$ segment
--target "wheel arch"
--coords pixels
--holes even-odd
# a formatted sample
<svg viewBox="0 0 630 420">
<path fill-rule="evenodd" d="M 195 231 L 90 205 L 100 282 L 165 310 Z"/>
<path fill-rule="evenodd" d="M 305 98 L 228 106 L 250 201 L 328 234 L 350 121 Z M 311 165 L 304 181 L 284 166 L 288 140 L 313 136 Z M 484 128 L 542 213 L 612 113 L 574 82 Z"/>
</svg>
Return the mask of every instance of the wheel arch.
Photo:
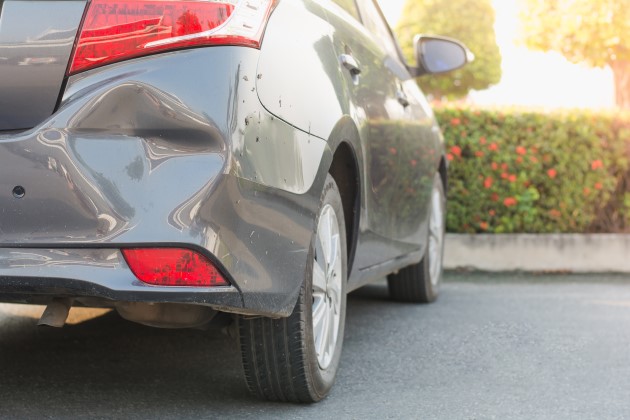
<svg viewBox="0 0 630 420">
<path fill-rule="evenodd" d="M 358 240 L 360 221 L 362 195 L 361 194 L 361 163 L 358 131 L 353 120 L 345 116 L 335 127 L 329 139 L 329 146 L 332 152 L 332 159 L 328 171 L 335 181 L 339 190 L 343 206 L 346 231 L 348 276 L 350 275 L 352 268 Z"/>
</svg>

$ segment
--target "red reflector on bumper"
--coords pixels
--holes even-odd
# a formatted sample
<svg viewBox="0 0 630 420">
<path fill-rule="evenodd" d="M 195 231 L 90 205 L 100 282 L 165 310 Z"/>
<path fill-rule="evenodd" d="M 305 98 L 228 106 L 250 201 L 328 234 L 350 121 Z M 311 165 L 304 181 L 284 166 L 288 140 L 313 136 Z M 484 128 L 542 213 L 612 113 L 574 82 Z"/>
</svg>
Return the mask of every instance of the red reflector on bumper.
<svg viewBox="0 0 630 420">
<path fill-rule="evenodd" d="M 169 248 L 144 248 L 142 249 L 123 249 L 122 253 L 130 268 L 139 280 L 152 285 L 167 286 L 210 287 L 229 285 L 213 264 L 203 255 L 189 249 Z"/>
</svg>

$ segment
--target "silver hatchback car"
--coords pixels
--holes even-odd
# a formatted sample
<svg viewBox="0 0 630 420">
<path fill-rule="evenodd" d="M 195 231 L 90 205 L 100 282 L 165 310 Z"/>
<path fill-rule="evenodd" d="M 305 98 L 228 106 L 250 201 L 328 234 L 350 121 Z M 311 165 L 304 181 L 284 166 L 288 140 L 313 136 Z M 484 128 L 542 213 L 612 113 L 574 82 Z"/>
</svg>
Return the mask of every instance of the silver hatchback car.
<svg viewBox="0 0 630 420">
<path fill-rule="evenodd" d="M 465 64 L 471 55 L 463 45 L 445 38 L 418 36 L 416 42 L 417 67 L 407 65 L 374 0 L 91 0 L 0 0 L 0 301 L 47 305 L 40 323 L 62 327 L 71 306 L 112 307 L 129 320 L 157 327 L 176 328 L 198 327 L 220 318 L 232 320 L 239 340 L 246 380 L 251 391 L 266 399 L 313 403 L 325 397 L 333 384 L 341 354 L 347 292 L 387 275 L 393 299 L 428 303 L 437 297 L 441 275 L 447 170 L 442 136 L 431 110 L 413 77 L 452 70 Z"/>
</svg>

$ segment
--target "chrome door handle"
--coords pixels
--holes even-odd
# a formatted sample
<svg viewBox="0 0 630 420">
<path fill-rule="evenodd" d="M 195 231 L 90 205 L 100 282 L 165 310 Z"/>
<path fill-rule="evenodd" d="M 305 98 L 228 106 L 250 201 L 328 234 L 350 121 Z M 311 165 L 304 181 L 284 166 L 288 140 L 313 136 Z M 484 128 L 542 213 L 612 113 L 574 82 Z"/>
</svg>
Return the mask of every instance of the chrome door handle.
<svg viewBox="0 0 630 420">
<path fill-rule="evenodd" d="M 358 76 L 361 72 L 361 70 L 357 61 L 351 55 L 347 54 L 343 54 L 339 57 L 342 65 L 349 71 L 352 76 Z"/>
</svg>

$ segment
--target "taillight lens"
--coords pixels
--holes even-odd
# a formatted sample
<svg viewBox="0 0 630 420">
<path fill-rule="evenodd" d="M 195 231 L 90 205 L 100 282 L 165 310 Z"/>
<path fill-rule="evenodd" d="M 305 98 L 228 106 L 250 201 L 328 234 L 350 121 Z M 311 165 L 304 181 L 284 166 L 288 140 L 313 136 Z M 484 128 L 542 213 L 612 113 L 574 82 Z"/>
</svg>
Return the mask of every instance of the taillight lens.
<svg viewBox="0 0 630 420">
<path fill-rule="evenodd" d="M 272 8 L 277 0 L 98 0 L 91 0 L 79 33 L 69 71 L 72 74 L 99 66 L 127 59 L 169 50 L 189 47 L 215 45 L 237 45 L 259 48 L 265 26 Z"/>
<path fill-rule="evenodd" d="M 129 267 L 139 280 L 148 284 L 160 286 L 171 286 L 206 287 L 225 286 L 229 285 L 217 269 L 206 257 L 199 253 L 188 249 L 170 248 L 143 248 L 139 249 L 123 249 L 122 252 Z"/>
</svg>

